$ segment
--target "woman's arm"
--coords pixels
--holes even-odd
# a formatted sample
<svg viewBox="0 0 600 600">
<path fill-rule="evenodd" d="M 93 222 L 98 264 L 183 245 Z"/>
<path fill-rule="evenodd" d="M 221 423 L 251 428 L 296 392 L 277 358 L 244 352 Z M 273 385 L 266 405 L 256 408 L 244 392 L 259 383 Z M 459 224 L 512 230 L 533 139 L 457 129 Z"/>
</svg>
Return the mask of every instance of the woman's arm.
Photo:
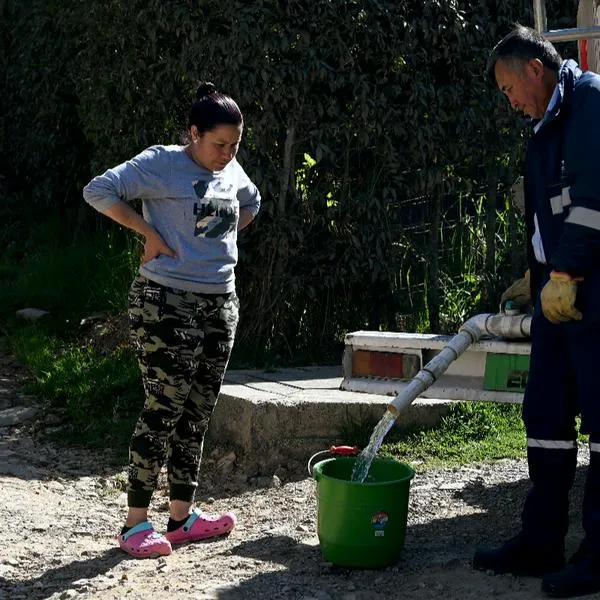
<svg viewBox="0 0 600 600">
<path fill-rule="evenodd" d="M 176 254 L 164 241 L 155 229 L 148 223 L 132 208 L 127 203 L 120 201 L 101 212 L 118 223 L 140 234 L 145 238 L 143 259 L 142 264 L 146 263 L 162 254 L 176 258 Z"/>
<path fill-rule="evenodd" d="M 116 222 L 140 234 L 145 238 L 143 264 L 162 254 L 175 258 L 175 253 L 164 241 L 155 228 L 144 220 L 127 202 L 136 198 L 146 198 L 159 195 L 162 191 L 164 177 L 161 173 L 170 166 L 164 162 L 164 154 L 161 154 L 159 147 L 152 147 L 128 161 L 108 170 L 102 175 L 95 177 L 83 190 L 84 199 L 93 207 Z"/>
</svg>

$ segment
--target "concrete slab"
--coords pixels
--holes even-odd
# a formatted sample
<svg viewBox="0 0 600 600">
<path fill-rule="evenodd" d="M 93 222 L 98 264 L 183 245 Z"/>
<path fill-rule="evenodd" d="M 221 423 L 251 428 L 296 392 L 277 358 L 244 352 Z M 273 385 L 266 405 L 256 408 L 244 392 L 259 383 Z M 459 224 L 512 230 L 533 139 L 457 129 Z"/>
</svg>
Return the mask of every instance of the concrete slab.
<svg viewBox="0 0 600 600">
<path fill-rule="evenodd" d="M 342 379 L 342 366 L 324 366 L 268 371 L 237 370 L 227 372 L 208 432 L 207 445 L 232 449 L 244 464 L 246 474 L 271 475 L 280 467 L 296 469 L 299 464 L 304 464 L 312 454 L 336 444 L 354 444 L 357 431 L 370 434 L 375 423 L 382 417 L 391 396 L 339 390 Z M 451 401 L 432 398 L 422 398 L 415 401 L 398 419 L 396 426 L 405 428 L 410 426 L 435 424 L 448 412 Z"/>
</svg>

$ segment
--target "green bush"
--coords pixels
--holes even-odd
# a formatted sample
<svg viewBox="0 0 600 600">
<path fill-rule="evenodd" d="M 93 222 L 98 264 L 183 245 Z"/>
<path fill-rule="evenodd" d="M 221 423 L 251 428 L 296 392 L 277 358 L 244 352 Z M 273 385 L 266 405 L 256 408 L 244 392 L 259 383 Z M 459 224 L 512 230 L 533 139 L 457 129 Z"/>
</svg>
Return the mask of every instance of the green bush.
<svg viewBox="0 0 600 600">
<path fill-rule="evenodd" d="M 128 287 L 139 263 L 141 245 L 131 236 L 117 230 L 99 231 L 86 241 L 75 244 L 55 245 L 53 241 L 57 225 L 52 221 L 39 224 L 35 234 L 36 242 L 29 240 L 27 254 L 18 261 L 0 259 L 0 318 L 7 318 L 18 309 L 25 307 L 35 307 L 49 311 L 55 321 L 68 321 L 67 329 L 78 326 L 81 319 L 99 311 L 108 311 L 118 313 L 126 308 Z"/>
<path fill-rule="evenodd" d="M 81 187 L 94 175 L 152 144 L 178 141 L 197 80 L 210 79 L 240 102 L 247 124 L 240 160 L 263 194 L 263 208 L 257 223 L 241 235 L 238 280 L 243 312 L 237 341 L 250 361 L 272 356 L 288 361 L 313 356 L 317 347 L 334 357 L 342 334 L 356 328 L 452 330 L 467 313 L 494 308 L 500 288 L 520 270 L 517 221 L 506 218 L 507 189 L 518 171 L 524 130 L 483 78 L 487 52 L 515 20 L 532 24 L 531 0 L 484 0 L 469 3 L 456 0 L 352 0 L 191 2 L 187 0 L 103 0 L 84 4 L 77 0 L 0 1 L 3 87 L 0 138 L 0 174 L 6 177 L 10 193 L 26 199 L 20 208 L 33 224 L 59 209 L 65 243 L 85 239 L 101 222 L 81 200 Z M 571 2 L 547 1 L 552 26 L 572 25 L 576 14 Z M 473 291 L 457 304 L 447 300 L 464 280 Z"/>
</svg>

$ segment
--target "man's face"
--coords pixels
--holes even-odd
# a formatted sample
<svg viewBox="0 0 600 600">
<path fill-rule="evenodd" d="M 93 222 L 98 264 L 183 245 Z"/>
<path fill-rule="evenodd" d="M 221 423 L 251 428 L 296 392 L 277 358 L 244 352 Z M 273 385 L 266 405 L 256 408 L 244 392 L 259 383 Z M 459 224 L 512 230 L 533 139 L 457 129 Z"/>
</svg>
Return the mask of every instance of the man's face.
<svg viewBox="0 0 600 600">
<path fill-rule="evenodd" d="M 544 115 L 549 102 L 549 98 L 544 83 L 544 66 L 537 58 L 523 63 L 509 63 L 499 59 L 495 66 L 495 77 L 499 88 L 507 97 L 513 109 L 520 111 L 535 119 L 541 119 Z"/>
</svg>

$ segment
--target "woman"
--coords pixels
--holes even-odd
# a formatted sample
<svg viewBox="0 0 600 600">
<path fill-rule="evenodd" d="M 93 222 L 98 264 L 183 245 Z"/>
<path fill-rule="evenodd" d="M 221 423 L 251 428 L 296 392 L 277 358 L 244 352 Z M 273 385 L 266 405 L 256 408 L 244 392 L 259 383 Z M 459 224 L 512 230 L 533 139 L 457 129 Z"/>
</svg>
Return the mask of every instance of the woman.
<svg viewBox="0 0 600 600">
<path fill-rule="evenodd" d="M 142 375 L 146 400 L 130 443 L 128 495 L 128 515 L 117 540 L 122 550 L 135 557 L 153 557 L 170 554 L 173 545 L 229 533 L 237 522 L 230 511 L 215 517 L 192 508 L 204 438 L 217 398 L 234 341 L 239 305 L 235 290 L 234 267 L 237 261 L 237 231 L 249 225 L 260 209 L 260 194 L 235 158 L 243 132 L 243 116 L 234 100 L 216 90 L 212 83 L 201 83 L 189 115 L 189 143 L 184 146 L 154 146 L 91 181 L 83 190 L 84 199 L 94 208 L 145 238 L 142 264 L 130 290 L 130 324 Z M 148 507 L 166 459 L 170 492 L 170 515 L 165 536 L 156 532 L 148 518 Z M 141 198 L 143 217 L 126 203 Z"/>
</svg>

